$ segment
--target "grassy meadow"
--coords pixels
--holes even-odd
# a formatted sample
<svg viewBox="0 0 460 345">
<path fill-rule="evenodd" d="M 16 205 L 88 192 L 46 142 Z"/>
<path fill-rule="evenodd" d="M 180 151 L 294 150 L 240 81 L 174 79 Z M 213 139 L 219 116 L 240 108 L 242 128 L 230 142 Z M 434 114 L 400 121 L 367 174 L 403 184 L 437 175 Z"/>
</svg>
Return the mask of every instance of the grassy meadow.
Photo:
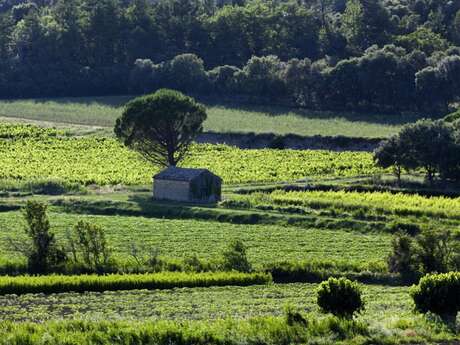
<svg viewBox="0 0 460 345">
<path fill-rule="evenodd" d="M 292 262 L 314 260 L 340 261 L 346 258 L 350 263 L 365 264 L 383 263 L 388 252 L 391 238 L 389 234 L 365 234 L 341 230 L 307 229 L 275 225 L 245 225 L 194 220 L 179 219 L 175 220 L 138 217 L 81 215 L 58 213 L 50 213 L 50 221 L 58 239 L 65 243 L 66 231 L 71 228 L 81 219 L 103 226 L 106 230 L 107 240 L 113 248 L 115 256 L 121 261 L 135 261 L 130 255 L 132 243 L 147 253 L 156 250 L 163 256 L 171 258 L 189 258 L 195 255 L 200 259 L 219 260 L 229 243 L 237 239 L 243 241 L 248 249 L 248 258 L 253 265 L 260 269 L 265 264 L 286 261 Z M 7 261 L 15 256 L 8 243 L 8 238 L 25 238 L 23 217 L 20 212 L 2 212 L 0 216 L 0 244 L 1 252 L 0 261 Z"/>
<path fill-rule="evenodd" d="M 412 116 L 392 114 L 387 115 L 367 114 L 338 114 L 280 107 L 256 106 L 243 106 L 231 103 L 225 104 L 219 104 L 203 101 L 207 107 L 208 119 L 204 125 L 205 131 L 224 133 L 230 132 L 257 133 L 272 133 L 280 135 L 293 134 L 304 136 L 320 135 L 325 136 L 340 136 L 370 138 L 382 138 L 396 133 L 405 123 L 414 121 L 416 117 Z M 0 117 L 24 119 L 54 123 L 61 123 L 102 127 L 113 127 L 116 118 L 120 116 L 122 109 L 122 105 L 132 98 L 128 96 L 114 96 L 110 97 L 72 98 L 19 100 L 6 100 L 0 101 Z"/>
</svg>

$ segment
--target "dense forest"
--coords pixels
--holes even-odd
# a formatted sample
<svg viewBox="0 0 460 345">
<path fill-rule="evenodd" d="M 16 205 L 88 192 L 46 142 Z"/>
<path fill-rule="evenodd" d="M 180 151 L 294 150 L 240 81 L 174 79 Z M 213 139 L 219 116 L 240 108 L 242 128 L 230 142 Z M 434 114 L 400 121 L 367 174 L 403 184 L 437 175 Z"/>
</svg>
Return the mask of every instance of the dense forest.
<svg viewBox="0 0 460 345">
<path fill-rule="evenodd" d="M 266 100 L 317 109 L 359 110 L 389 112 L 429 112 L 433 114 L 445 114 L 460 98 L 460 1 L 451 0 L 151 0 L 0 0 L 0 98 L 121 94 L 148 92 L 160 87 L 169 87 L 196 94 L 215 94 L 227 97 Z"/>
</svg>

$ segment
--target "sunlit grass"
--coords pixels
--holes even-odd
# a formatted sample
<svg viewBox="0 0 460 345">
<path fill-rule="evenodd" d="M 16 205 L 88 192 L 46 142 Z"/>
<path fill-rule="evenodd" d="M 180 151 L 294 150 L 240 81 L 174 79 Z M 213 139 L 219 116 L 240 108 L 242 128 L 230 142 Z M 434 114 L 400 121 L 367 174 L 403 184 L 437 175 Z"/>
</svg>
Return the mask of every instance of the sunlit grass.
<svg viewBox="0 0 460 345">
<path fill-rule="evenodd" d="M 214 103 L 207 103 L 208 119 L 204 124 L 205 131 L 222 132 L 244 132 L 286 134 L 295 134 L 305 136 L 321 135 L 326 136 L 373 137 L 381 138 L 396 133 L 403 124 L 416 120 L 410 116 L 363 114 L 339 114 L 327 112 L 318 112 L 270 106 L 244 106 L 232 104 L 218 105 Z M 112 97 L 71 98 L 26 100 L 10 100 L 0 101 L 0 116 L 52 122 L 95 126 L 112 127 L 116 119 L 122 113 L 122 105 L 132 98 L 128 96 Z"/>
</svg>

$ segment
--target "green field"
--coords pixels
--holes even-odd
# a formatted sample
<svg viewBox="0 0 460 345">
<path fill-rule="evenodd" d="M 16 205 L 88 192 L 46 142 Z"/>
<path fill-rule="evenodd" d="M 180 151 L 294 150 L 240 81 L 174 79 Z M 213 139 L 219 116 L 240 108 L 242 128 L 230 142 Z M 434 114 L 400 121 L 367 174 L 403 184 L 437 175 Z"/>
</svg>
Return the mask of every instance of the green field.
<svg viewBox="0 0 460 345">
<path fill-rule="evenodd" d="M 20 296 L 0 296 L 0 321 L 30 321 L 39 322 L 64 319 L 115 320 L 206 320 L 233 318 L 240 319 L 264 316 L 282 316 L 285 305 L 292 305 L 302 312 L 318 314 L 319 310 L 315 301 L 317 284 L 276 284 L 241 287 L 180 288 L 169 290 L 144 290 L 80 294 L 74 293 L 53 294 L 48 296 L 41 294 L 32 294 Z M 374 326 L 394 323 L 400 318 L 415 318 L 411 312 L 412 304 L 406 287 L 388 287 L 375 285 L 364 287 L 364 298 L 368 305 L 362 319 L 368 320 Z"/>
<path fill-rule="evenodd" d="M 244 225 L 192 220 L 172 220 L 136 217 L 78 215 L 58 213 L 50 213 L 50 219 L 53 229 L 60 240 L 65 241 L 65 233 L 81 219 L 93 222 L 105 228 L 109 243 L 113 246 L 117 257 L 122 261 L 129 260 L 129 253 L 132 243 L 147 250 L 158 249 L 161 255 L 172 258 L 189 258 L 195 254 L 202 259 L 218 260 L 230 242 L 237 239 L 242 240 L 248 248 L 248 258 L 259 269 L 263 264 L 285 261 L 326 260 L 342 260 L 346 258 L 349 262 L 364 263 L 383 262 L 389 250 L 390 236 L 386 234 L 363 234 L 341 230 L 309 229 L 282 226 Z M 2 212 L 0 216 L 0 243 L 1 253 L 0 260 L 6 261 L 14 256 L 7 242 L 7 237 L 26 238 L 23 231 L 24 223 L 20 212 Z"/>
<path fill-rule="evenodd" d="M 222 132 L 244 132 L 286 134 L 295 134 L 303 136 L 311 136 L 315 135 L 378 138 L 386 137 L 397 132 L 403 124 L 415 121 L 416 117 L 405 115 L 339 114 L 292 109 L 280 107 L 252 106 L 244 106 L 232 104 L 218 105 L 207 102 L 208 118 L 204 125 L 205 131 Z M 72 98 L 0 101 L 0 116 L 22 119 L 93 126 L 113 127 L 115 120 L 121 113 L 121 106 L 131 98 L 127 96 L 113 97 Z"/>
</svg>

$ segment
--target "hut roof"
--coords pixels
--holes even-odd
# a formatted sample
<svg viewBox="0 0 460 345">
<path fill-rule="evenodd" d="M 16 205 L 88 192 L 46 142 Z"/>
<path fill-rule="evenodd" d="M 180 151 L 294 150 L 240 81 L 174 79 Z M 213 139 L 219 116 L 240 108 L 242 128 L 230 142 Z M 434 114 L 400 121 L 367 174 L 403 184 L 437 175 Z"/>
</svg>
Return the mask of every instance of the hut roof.
<svg viewBox="0 0 460 345">
<path fill-rule="evenodd" d="M 204 173 L 210 174 L 216 176 L 206 169 L 177 168 L 179 167 L 168 167 L 168 168 L 159 173 L 154 176 L 154 179 L 159 180 L 169 180 L 189 182 L 198 177 Z"/>
</svg>

